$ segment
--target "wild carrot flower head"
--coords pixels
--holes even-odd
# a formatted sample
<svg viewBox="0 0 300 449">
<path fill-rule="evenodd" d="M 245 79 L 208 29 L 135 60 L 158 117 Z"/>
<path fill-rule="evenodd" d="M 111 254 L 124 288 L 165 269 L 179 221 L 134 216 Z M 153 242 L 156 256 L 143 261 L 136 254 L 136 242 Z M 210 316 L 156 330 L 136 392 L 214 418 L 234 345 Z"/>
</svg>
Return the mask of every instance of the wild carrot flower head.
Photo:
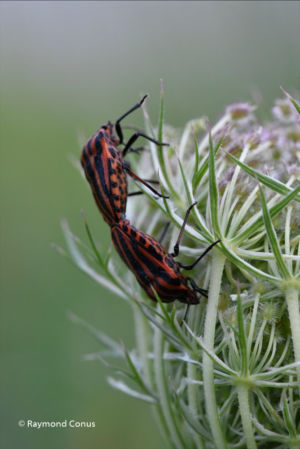
<svg viewBox="0 0 300 449">
<path fill-rule="evenodd" d="M 156 197 L 143 186 L 144 196 L 128 198 L 127 217 L 137 227 L 157 238 L 164 225 L 171 222 L 163 244 L 171 252 L 187 207 L 197 201 L 186 227 L 178 259 L 184 263 L 194 260 L 210 244 L 219 238 L 222 242 L 193 269 L 192 276 L 197 284 L 209 290 L 209 297 L 190 309 L 187 320 L 183 323 L 184 306 L 176 302 L 167 306 L 158 299 L 157 305 L 148 299 L 138 285 L 133 274 L 120 261 L 114 251 L 104 255 L 91 233 L 89 226 L 85 223 L 92 252 L 85 253 L 65 223 L 64 231 L 71 256 L 78 266 L 95 280 L 127 301 L 132 307 L 135 323 L 136 347 L 129 349 L 92 329 L 104 348 L 101 354 L 89 355 L 88 359 L 119 357 L 122 361 L 122 373 L 108 379 L 112 386 L 132 396 L 153 404 L 159 418 L 161 429 L 170 447 L 190 449 L 263 448 L 300 448 L 300 318 L 299 303 L 300 279 L 300 109 L 296 101 L 289 97 L 275 101 L 269 121 L 260 122 L 257 108 L 246 103 L 238 103 L 228 106 L 218 122 L 211 126 L 205 118 L 193 119 L 180 131 L 164 124 L 164 99 L 162 91 L 159 126 L 153 127 L 145 109 L 145 126 L 149 135 L 170 143 L 170 148 L 160 147 L 151 143 L 142 156 L 132 155 L 131 161 L 136 173 L 147 179 L 159 179 L 163 191 L 169 195 L 169 199 Z M 83 321 L 73 316 L 75 320 L 87 326 Z"/>
</svg>

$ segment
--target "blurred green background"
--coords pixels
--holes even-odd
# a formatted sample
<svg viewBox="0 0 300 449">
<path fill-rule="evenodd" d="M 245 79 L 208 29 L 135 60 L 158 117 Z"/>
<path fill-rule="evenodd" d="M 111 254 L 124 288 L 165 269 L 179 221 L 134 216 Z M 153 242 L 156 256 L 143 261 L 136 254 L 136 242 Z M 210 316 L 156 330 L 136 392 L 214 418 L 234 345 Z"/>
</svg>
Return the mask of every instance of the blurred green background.
<svg viewBox="0 0 300 449">
<path fill-rule="evenodd" d="M 137 101 L 141 93 L 149 92 L 148 109 L 154 123 L 158 116 L 160 79 L 164 78 L 166 98 L 166 122 L 179 127 L 188 120 L 206 113 L 212 122 L 220 115 L 226 104 L 239 100 L 261 102 L 260 113 L 266 114 L 274 98 L 280 95 L 279 85 L 291 91 L 299 87 L 300 21 L 300 2 L 4 2 L 0 4 L 1 40 L 1 181 L 2 185 L 1 278 L 1 391 L 1 449 L 160 449 L 164 447 L 149 406 L 111 389 L 105 381 L 110 371 L 98 362 L 82 362 L 82 355 L 101 349 L 98 343 L 84 330 L 67 319 L 66 311 L 71 310 L 98 328 L 131 347 L 134 343 L 131 314 L 124 302 L 100 288 L 51 248 L 51 241 L 64 245 L 60 224 L 61 218 L 67 218 L 73 231 L 86 240 L 79 210 L 84 209 L 95 236 L 105 251 L 109 243 L 109 233 L 94 204 L 89 188 L 70 162 L 69 156 L 80 157 L 79 136 L 89 137 L 103 122 L 115 119 Z M 72 419 L 97 422 L 93 430 L 62 429 L 36 430 L 20 429 L 17 424 L 20 419 L 47 420 Z M 137 112 L 128 123 L 142 125 L 142 114 Z"/>
</svg>

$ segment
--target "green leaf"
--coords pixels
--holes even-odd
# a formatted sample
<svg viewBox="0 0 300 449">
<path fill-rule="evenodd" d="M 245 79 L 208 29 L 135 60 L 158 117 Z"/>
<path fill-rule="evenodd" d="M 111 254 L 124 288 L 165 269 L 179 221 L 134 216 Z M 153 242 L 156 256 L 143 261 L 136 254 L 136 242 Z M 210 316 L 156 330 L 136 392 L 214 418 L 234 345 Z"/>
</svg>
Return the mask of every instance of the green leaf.
<svg viewBox="0 0 300 449">
<path fill-rule="evenodd" d="M 188 201 L 189 205 L 190 204 L 193 202 L 193 198 L 192 197 L 191 192 L 188 181 L 187 181 L 182 164 L 180 160 L 178 158 L 178 161 L 182 178 L 184 183 L 185 190 Z"/>
<path fill-rule="evenodd" d="M 192 186 L 194 190 L 196 186 L 197 175 L 199 164 L 199 150 L 197 140 L 192 128 L 192 131 L 191 131 L 194 144 L 195 154 L 195 159 L 194 170 L 192 180 Z"/>
<path fill-rule="evenodd" d="M 300 106 L 292 96 L 286 91 L 281 87 L 281 89 L 283 92 L 291 102 L 294 106 L 298 113 L 300 114 Z"/>
<path fill-rule="evenodd" d="M 267 418 L 277 429 L 279 424 L 283 430 L 285 427 L 284 422 L 273 406 L 263 393 L 258 387 L 256 390 L 255 388 L 255 393 L 257 396 L 260 403 L 261 408 Z"/>
<path fill-rule="evenodd" d="M 87 361 L 96 360 L 100 361 L 103 365 L 112 370 L 118 374 L 121 374 L 132 381 L 135 381 L 135 378 L 131 372 L 119 366 L 116 366 L 104 359 L 103 354 L 102 352 L 99 352 L 95 354 L 89 354 L 85 356 L 84 356 L 83 360 Z"/>
<path fill-rule="evenodd" d="M 274 282 L 278 283 L 281 279 L 271 275 L 257 268 L 256 268 L 248 262 L 238 256 L 238 254 L 232 250 L 226 247 L 226 245 L 221 242 L 220 245 L 221 245 L 223 254 L 234 264 L 240 268 L 242 270 L 244 270 L 249 273 L 257 277 Z"/>
<path fill-rule="evenodd" d="M 234 237 L 233 241 L 238 244 L 238 243 L 244 241 L 248 237 L 254 234 L 262 225 L 264 221 L 262 213 L 253 223 L 249 224 L 250 220 L 244 224 L 239 233 Z M 277 203 L 268 210 L 272 219 L 281 212 L 283 208 L 287 206 L 298 194 L 300 191 L 300 186 L 298 186 Z"/>
<path fill-rule="evenodd" d="M 102 276 L 91 267 L 81 253 L 78 248 L 74 240 L 70 229 L 66 221 L 62 221 L 62 227 L 68 248 L 72 259 L 79 269 L 89 276 L 91 278 L 101 285 L 115 293 L 120 297 L 127 300 L 128 296 L 118 284 L 118 282 L 113 279 L 111 281 L 106 278 Z"/>
<path fill-rule="evenodd" d="M 155 394 L 146 384 L 143 380 L 141 376 L 135 366 L 126 347 L 124 347 L 124 352 L 128 365 L 132 372 L 133 376 L 133 377 L 136 382 L 142 389 L 146 394 L 150 395 L 153 399 L 157 399 L 157 398 Z"/>
<path fill-rule="evenodd" d="M 189 333 L 190 333 L 197 344 L 215 363 L 217 365 L 223 370 L 223 375 L 227 377 L 232 376 L 237 376 L 238 374 L 235 370 L 231 369 L 231 367 L 225 364 L 214 352 L 210 350 L 204 345 L 202 337 L 196 337 L 196 336 L 186 323 L 184 323 Z"/>
<path fill-rule="evenodd" d="M 164 319 L 164 320 L 170 327 L 172 331 L 176 336 L 184 345 L 184 347 L 189 348 L 187 349 L 192 349 L 191 345 L 190 344 L 182 333 L 175 324 L 174 315 L 169 313 L 166 307 L 159 296 L 155 290 L 153 290 L 153 292 L 160 307 L 163 313 Z"/>
<path fill-rule="evenodd" d="M 292 415 L 291 407 L 288 401 L 286 393 L 286 389 L 284 390 L 283 390 L 281 399 L 282 405 L 282 410 L 285 423 L 291 436 L 296 437 L 297 433 L 297 431 L 295 425 L 295 421 Z"/>
<path fill-rule="evenodd" d="M 199 169 L 196 174 L 194 172 L 192 184 L 193 186 L 193 190 L 195 190 L 199 184 L 205 173 L 207 172 L 209 164 L 209 159 L 210 155 L 206 156 Z M 222 143 L 224 139 L 225 135 L 218 140 L 218 141 L 213 151 L 215 156 Z"/>
<path fill-rule="evenodd" d="M 210 204 L 210 208 L 213 227 L 215 231 L 217 239 L 221 237 L 221 233 L 219 225 L 218 208 L 219 210 L 218 191 L 216 178 L 215 165 L 215 153 L 211 134 L 211 130 L 209 128 L 209 158 L 208 162 L 209 170 L 209 182 Z"/>
<path fill-rule="evenodd" d="M 194 416 L 189 408 L 183 401 L 184 400 L 179 400 L 176 395 L 175 400 L 176 398 L 177 407 L 180 411 L 181 409 L 182 414 L 186 421 L 193 430 L 207 441 L 211 441 L 212 437 L 210 433 L 208 432 L 207 427 L 202 424 L 199 418 Z"/>
<path fill-rule="evenodd" d="M 181 351 L 183 350 L 182 343 L 170 328 L 165 322 L 163 324 L 158 321 L 155 317 L 150 311 L 149 309 L 145 307 L 141 307 L 141 310 L 144 315 L 155 327 L 159 328 L 166 338 L 170 343 L 172 345 L 178 350 Z M 163 319 L 165 319 L 164 316 Z"/>
<path fill-rule="evenodd" d="M 240 293 L 238 290 L 237 305 L 237 309 L 238 327 L 239 331 L 238 336 L 241 353 L 241 373 L 244 377 L 248 375 L 248 360 L 247 343 L 244 325 L 244 320 L 241 301 Z"/>
<path fill-rule="evenodd" d="M 115 379 L 111 377 L 107 378 L 109 384 L 114 388 L 115 388 L 124 393 L 135 398 L 145 401 L 145 402 L 156 403 L 156 400 L 151 396 L 143 394 L 135 390 L 130 387 L 124 382 L 120 380 Z"/>
<path fill-rule="evenodd" d="M 81 326 L 89 332 L 92 336 L 96 338 L 96 340 L 106 347 L 111 350 L 115 353 L 123 356 L 123 348 L 121 344 L 117 343 L 117 342 L 100 331 L 86 321 L 75 314 L 71 311 L 68 311 L 67 314 L 68 318 L 73 322 L 80 325 Z"/>
<path fill-rule="evenodd" d="M 266 372 L 255 374 L 252 376 L 256 379 L 262 380 L 265 379 L 271 379 L 275 377 L 279 374 L 283 374 L 288 375 L 291 373 L 290 369 L 291 370 L 293 375 L 296 375 L 296 368 L 300 366 L 300 361 L 296 362 L 294 362 L 277 368 L 273 368 Z"/>
<path fill-rule="evenodd" d="M 279 434 L 268 429 L 261 424 L 259 422 L 254 416 L 253 419 L 253 423 L 256 429 L 263 435 L 267 437 L 267 441 L 270 443 L 270 441 L 274 441 L 277 443 L 281 442 L 285 444 L 285 445 L 281 447 L 287 448 L 292 446 L 290 446 L 291 441 L 290 437 L 286 435 Z M 268 446 L 271 447 L 270 445 Z"/>
<path fill-rule="evenodd" d="M 82 215 L 84 222 L 85 229 L 93 251 L 95 255 L 98 262 L 102 269 L 105 269 L 107 265 L 103 260 L 96 246 L 95 242 L 93 238 L 89 227 L 86 219 L 84 215 L 82 213 Z"/>
<path fill-rule="evenodd" d="M 282 256 L 279 243 L 277 237 L 271 218 L 266 202 L 262 188 L 259 186 L 260 193 L 262 206 L 263 210 L 263 217 L 266 229 L 267 234 L 280 272 L 284 279 L 290 277 L 290 274 Z"/>
<path fill-rule="evenodd" d="M 230 158 L 237 164 L 246 172 L 251 176 L 256 179 L 257 179 L 263 184 L 271 189 L 276 192 L 284 195 L 288 193 L 292 192 L 292 189 L 279 181 L 273 178 L 261 173 L 258 171 L 253 169 L 249 166 L 245 164 L 231 154 L 227 152 L 225 152 L 229 158 Z M 300 202 L 300 195 L 297 195 L 295 199 L 298 202 Z"/>
</svg>

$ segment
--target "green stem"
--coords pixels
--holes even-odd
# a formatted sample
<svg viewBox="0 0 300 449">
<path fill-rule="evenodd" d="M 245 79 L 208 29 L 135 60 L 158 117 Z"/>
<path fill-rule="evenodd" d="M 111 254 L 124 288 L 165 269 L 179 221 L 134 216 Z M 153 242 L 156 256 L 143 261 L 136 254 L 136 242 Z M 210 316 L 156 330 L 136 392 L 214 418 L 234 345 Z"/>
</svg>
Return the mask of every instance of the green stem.
<svg viewBox="0 0 300 449">
<path fill-rule="evenodd" d="M 247 449 L 257 449 L 257 447 L 254 436 L 253 430 L 250 410 L 249 403 L 249 388 L 244 385 L 239 385 L 237 388 L 238 397 L 240 414 L 241 414 L 242 425 L 247 447 Z"/>
<path fill-rule="evenodd" d="M 213 256 L 211 272 L 210 285 L 207 310 L 205 323 L 204 336 L 204 344 L 206 348 L 212 351 L 214 350 L 214 343 L 218 304 L 221 282 L 225 261 L 225 256 L 220 253 L 215 252 Z M 217 449 L 227 449 L 227 444 L 221 428 L 220 418 L 219 417 L 214 383 L 213 362 L 211 358 L 205 353 L 203 355 L 203 370 L 204 392 L 207 415 L 214 441 Z"/>
<path fill-rule="evenodd" d="M 133 304 L 134 316 L 135 330 L 136 342 L 139 356 L 142 363 L 144 374 L 147 382 L 152 388 L 154 383 L 153 378 L 151 367 L 151 362 L 148 356 L 149 348 L 149 324 L 146 319 L 141 312 L 136 304 Z"/>
<path fill-rule="evenodd" d="M 162 333 L 157 326 L 154 331 L 154 372 L 155 376 L 156 388 L 160 402 L 162 411 L 169 433 L 173 448 L 174 447 L 177 449 L 188 449 L 185 443 L 177 424 L 171 404 L 171 396 L 170 398 L 167 382 L 163 354 L 164 356 L 164 345 L 165 347 L 164 337 Z"/>
<path fill-rule="evenodd" d="M 142 363 L 144 374 L 147 382 L 150 387 L 155 391 L 155 383 L 153 373 L 153 362 L 149 359 L 148 355 L 149 349 L 149 336 L 150 334 L 149 323 L 136 304 L 133 304 L 135 331 L 137 348 L 140 359 Z M 160 428 L 161 433 L 166 440 L 170 441 L 171 436 L 165 419 L 163 413 L 160 402 L 153 406 L 156 421 Z"/>
<path fill-rule="evenodd" d="M 188 383 L 187 390 L 189 407 L 194 417 L 198 416 L 199 412 L 198 407 L 198 396 L 197 392 L 199 387 L 195 384 L 191 383 Z M 197 375 L 196 368 L 195 364 L 191 363 L 187 363 L 187 376 L 189 380 L 192 380 L 197 379 Z M 195 432 L 193 436 L 197 449 L 205 449 L 204 443 L 202 437 L 197 434 Z"/>
<path fill-rule="evenodd" d="M 296 362 L 300 362 L 300 321 L 299 298 L 299 293 L 298 289 L 293 286 L 289 286 L 286 291 L 286 298 L 288 309 L 293 343 L 295 359 Z M 297 368 L 297 373 L 299 388 L 300 393 L 300 365 Z"/>
</svg>

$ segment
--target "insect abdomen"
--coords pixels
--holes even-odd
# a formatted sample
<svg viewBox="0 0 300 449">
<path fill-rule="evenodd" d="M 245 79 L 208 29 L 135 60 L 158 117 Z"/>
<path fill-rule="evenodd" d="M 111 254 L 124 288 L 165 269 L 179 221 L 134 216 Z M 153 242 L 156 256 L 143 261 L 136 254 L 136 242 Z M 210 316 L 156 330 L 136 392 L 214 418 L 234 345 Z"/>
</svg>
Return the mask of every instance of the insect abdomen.
<svg viewBox="0 0 300 449">
<path fill-rule="evenodd" d="M 121 160 L 117 148 L 114 149 L 111 145 L 108 146 L 106 133 L 103 133 L 100 129 L 87 143 L 83 149 L 81 161 L 86 177 L 91 187 L 94 198 L 99 209 L 102 214 L 105 221 L 109 224 L 117 222 L 124 216 L 126 211 L 127 189 L 127 183 L 126 174 L 123 169 Z"/>
<path fill-rule="evenodd" d="M 190 303 L 199 303 L 198 299 L 194 293 L 187 285 L 186 277 L 179 272 L 178 265 L 159 243 L 152 237 L 132 227 L 127 220 L 114 225 L 111 230 L 112 240 L 117 251 L 122 259 L 135 276 L 137 280 L 152 300 L 156 300 L 153 290 L 155 290 L 163 302 L 170 302 L 178 299 L 183 302 Z"/>
</svg>

